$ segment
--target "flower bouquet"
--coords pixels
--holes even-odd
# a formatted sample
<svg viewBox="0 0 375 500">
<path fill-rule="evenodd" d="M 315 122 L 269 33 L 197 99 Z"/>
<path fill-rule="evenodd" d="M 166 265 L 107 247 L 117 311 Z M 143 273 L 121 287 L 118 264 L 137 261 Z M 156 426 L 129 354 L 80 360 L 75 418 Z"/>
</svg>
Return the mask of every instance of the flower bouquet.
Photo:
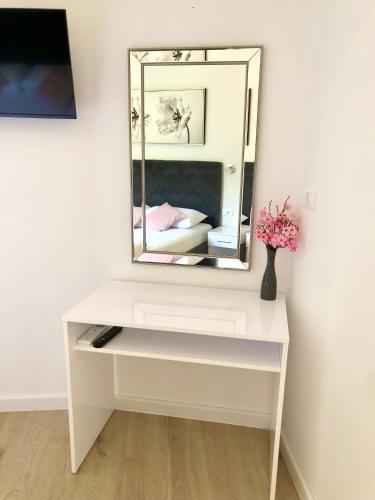
<svg viewBox="0 0 375 500">
<path fill-rule="evenodd" d="M 267 250 L 267 266 L 263 277 L 261 291 L 261 298 L 265 300 L 276 300 L 277 284 L 274 264 L 277 248 L 288 248 L 291 252 L 295 252 L 298 246 L 296 241 L 299 228 L 296 221 L 296 216 L 292 211 L 292 207 L 288 204 L 290 196 L 286 200 L 281 211 L 276 204 L 274 210 L 272 207 L 272 199 L 269 203 L 268 208 L 263 208 L 260 212 L 260 216 L 256 226 L 256 235 L 257 239 L 265 243 Z"/>
</svg>

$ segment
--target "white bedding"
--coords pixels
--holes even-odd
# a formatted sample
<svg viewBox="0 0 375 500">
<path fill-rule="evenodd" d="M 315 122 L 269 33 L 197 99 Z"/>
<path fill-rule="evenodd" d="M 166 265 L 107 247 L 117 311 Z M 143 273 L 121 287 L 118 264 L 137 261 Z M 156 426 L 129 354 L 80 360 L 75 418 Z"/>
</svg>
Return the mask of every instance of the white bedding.
<svg viewBox="0 0 375 500">
<path fill-rule="evenodd" d="M 165 231 L 159 232 L 146 229 L 147 235 L 147 248 L 150 250 L 154 250 L 167 251 L 177 253 L 181 252 L 184 253 L 207 241 L 207 232 L 212 229 L 212 225 L 205 223 L 200 223 L 188 229 L 171 228 Z M 142 248 L 143 228 L 134 228 L 134 253 L 136 256 L 142 253 Z"/>
</svg>

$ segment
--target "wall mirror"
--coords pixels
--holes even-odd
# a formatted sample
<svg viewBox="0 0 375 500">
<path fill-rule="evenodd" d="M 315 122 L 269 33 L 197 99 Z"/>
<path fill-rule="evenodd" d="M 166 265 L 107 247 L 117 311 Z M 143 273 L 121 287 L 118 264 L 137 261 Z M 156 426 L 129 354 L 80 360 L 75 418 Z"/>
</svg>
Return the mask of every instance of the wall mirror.
<svg viewBox="0 0 375 500">
<path fill-rule="evenodd" d="M 129 49 L 129 117 L 133 220 L 132 228 L 133 261 L 180 266 L 208 266 L 216 268 L 246 270 L 250 269 L 251 228 L 254 172 L 255 166 L 262 47 L 239 47 L 235 48 L 173 49 Z"/>
</svg>

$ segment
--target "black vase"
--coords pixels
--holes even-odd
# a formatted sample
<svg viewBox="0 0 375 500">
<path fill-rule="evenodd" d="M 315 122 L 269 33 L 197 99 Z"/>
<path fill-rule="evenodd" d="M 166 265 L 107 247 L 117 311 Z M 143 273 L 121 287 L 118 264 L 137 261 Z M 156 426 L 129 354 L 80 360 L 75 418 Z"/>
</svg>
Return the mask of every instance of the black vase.
<svg viewBox="0 0 375 500">
<path fill-rule="evenodd" d="M 267 253 L 267 263 L 266 267 L 262 281 L 261 290 L 261 299 L 266 300 L 275 300 L 277 292 L 277 282 L 275 270 L 275 258 L 277 249 L 269 245 L 266 245 Z"/>
</svg>

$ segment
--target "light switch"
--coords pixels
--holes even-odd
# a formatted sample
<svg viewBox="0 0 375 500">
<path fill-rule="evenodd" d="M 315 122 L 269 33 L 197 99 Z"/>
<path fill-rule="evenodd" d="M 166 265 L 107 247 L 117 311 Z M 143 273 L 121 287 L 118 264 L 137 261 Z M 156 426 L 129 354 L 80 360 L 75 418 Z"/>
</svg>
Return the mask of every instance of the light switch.
<svg viewBox="0 0 375 500">
<path fill-rule="evenodd" d="M 316 191 L 312 189 L 305 189 L 304 194 L 304 206 L 310 209 L 314 210 L 316 207 Z"/>
</svg>

